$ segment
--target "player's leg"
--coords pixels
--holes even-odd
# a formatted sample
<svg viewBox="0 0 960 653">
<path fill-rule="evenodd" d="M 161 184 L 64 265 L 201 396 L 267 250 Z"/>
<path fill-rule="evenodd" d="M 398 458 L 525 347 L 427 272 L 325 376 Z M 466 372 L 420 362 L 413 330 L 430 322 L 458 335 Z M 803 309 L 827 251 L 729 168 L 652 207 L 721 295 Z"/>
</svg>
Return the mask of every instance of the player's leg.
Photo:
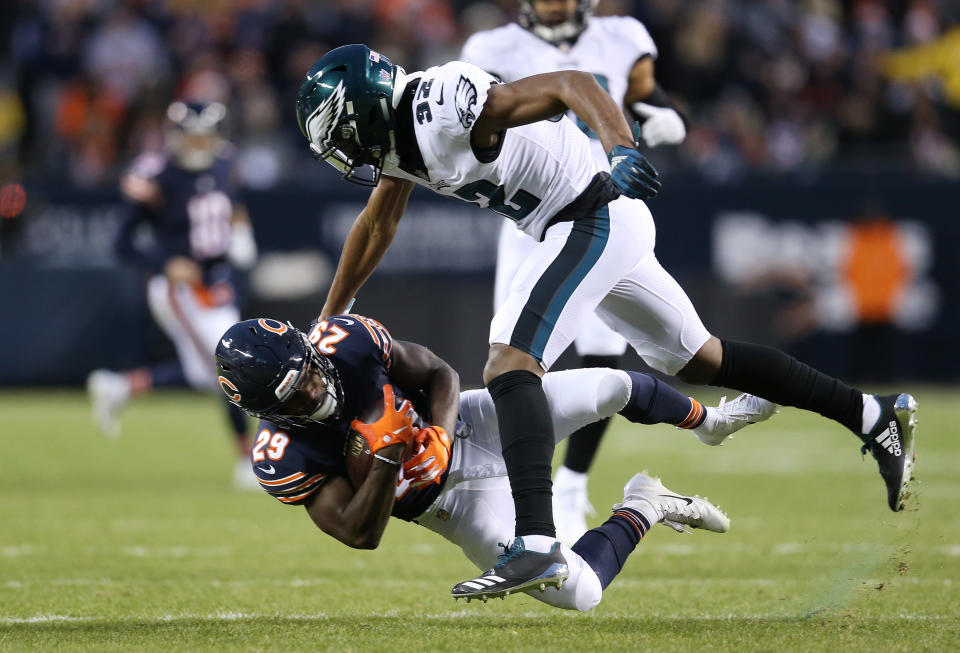
<svg viewBox="0 0 960 653">
<path fill-rule="evenodd" d="M 757 344 L 712 338 L 691 363 L 691 370 L 681 371 L 681 377 L 692 382 L 707 382 L 748 392 L 755 391 L 778 403 L 816 412 L 847 427 L 862 441 L 862 452 L 870 451 L 877 463 L 887 491 L 888 506 L 894 511 L 901 511 L 909 494 L 909 484 L 913 476 L 913 457 L 917 404 L 912 395 L 905 393 L 882 395 L 868 394 L 820 371 L 775 348 Z"/>
<path fill-rule="evenodd" d="M 568 438 L 563 462 L 553 477 L 553 510 L 558 539 L 571 546 L 587 529 L 586 516 L 595 513 L 587 495 L 587 476 L 610 420 L 608 416 L 580 428 Z M 575 339 L 574 346 L 579 357 L 578 368 L 619 368 L 619 361 L 627 346 L 626 341 L 604 323 L 594 313 L 589 315 Z"/>
<path fill-rule="evenodd" d="M 559 583 L 566 574 L 552 520 L 551 467 L 554 443 L 550 415 L 539 374 L 551 365 L 572 340 L 584 315 L 592 311 L 617 280 L 632 268 L 638 256 L 635 247 L 644 240 L 640 228 L 623 221 L 613 235 L 606 207 L 590 217 L 552 226 L 534 253 L 522 266 L 513 283 L 506 303 L 497 312 L 491 324 L 491 348 L 483 378 L 496 406 L 503 455 L 510 478 L 516 513 L 516 537 L 497 566 L 503 587 L 518 590 L 546 578 Z"/>
<path fill-rule="evenodd" d="M 679 531 L 683 531 L 685 526 L 722 533 L 729 529 L 729 519 L 716 507 L 708 501 L 698 496 L 687 496 L 665 488 L 660 481 L 642 473 L 634 476 L 625 486 L 623 502 L 614 505 L 612 515 L 604 524 L 587 532 L 572 548 L 596 573 L 604 590 L 622 569 L 628 557 L 653 525 L 661 521 Z"/>
<path fill-rule="evenodd" d="M 880 396 L 868 395 L 818 371 L 771 347 L 733 341 L 721 341 L 709 334 L 683 290 L 651 254 L 619 282 L 597 308 L 597 314 L 626 338 L 644 360 L 655 369 L 671 374 L 677 374 L 687 382 L 711 384 L 734 388 L 774 402 L 817 412 L 846 426 L 862 440 L 877 460 L 888 491 L 888 503 L 895 511 L 902 507 L 912 473 L 916 402 L 908 393 Z M 622 198 L 610 204 L 612 217 L 618 217 L 631 208 Z M 743 406 L 735 405 L 727 408 L 736 411 Z"/>
<path fill-rule="evenodd" d="M 101 431 L 111 437 L 116 437 L 120 431 L 119 414 L 130 398 L 148 393 L 157 387 L 174 387 L 186 384 L 185 372 L 181 363 L 176 359 L 149 366 L 118 372 L 100 369 L 93 371 L 87 379 L 87 389 L 91 399 L 94 418 Z M 169 337 L 173 315 L 168 296 L 166 279 L 162 276 L 155 276 L 149 281 L 147 289 L 147 302 L 155 321 Z M 176 347 L 178 341 L 173 340 Z"/>
<path fill-rule="evenodd" d="M 94 419 L 101 431 L 109 437 L 117 437 L 121 430 L 119 418 L 123 409 L 131 398 L 146 394 L 159 387 L 181 387 L 187 385 L 182 366 L 177 358 L 152 365 L 118 372 L 102 369 L 94 370 L 87 379 L 87 390 L 91 400 Z"/>
</svg>

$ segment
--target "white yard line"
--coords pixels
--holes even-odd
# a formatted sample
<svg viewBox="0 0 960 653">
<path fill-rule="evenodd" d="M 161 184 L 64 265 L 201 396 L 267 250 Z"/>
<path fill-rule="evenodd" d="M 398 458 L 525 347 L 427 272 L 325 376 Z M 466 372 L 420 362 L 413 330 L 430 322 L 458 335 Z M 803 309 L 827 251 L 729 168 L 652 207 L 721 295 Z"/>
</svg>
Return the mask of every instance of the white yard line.
<svg viewBox="0 0 960 653">
<path fill-rule="evenodd" d="M 36 615 L 28 617 L 14 617 L 0 616 L 0 625 L 20 625 L 62 623 L 136 623 L 142 625 L 173 623 L 184 621 L 228 622 L 258 619 L 271 619 L 290 622 L 321 621 L 338 616 L 321 613 L 310 615 L 282 615 L 262 613 L 220 612 L 212 614 L 202 615 L 181 614 L 142 618 L 135 617 L 48 615 Z M 802 621 L 800 616 L 777 614 L 700 614 L 696 615 L 654 614 L 647 613 L 642 615 L 619 616 L 613 615 L 599 615 L 599 619 L 631 620 L 642 621 L 654 620 L 675 622 L 696 621 L 716 622 L 721 621 Z M 858 617 L 861 621 L 885 622 L 908 621 L 930 621 L 957 620 L 957 615 L 935 615 L 901 613 L 897 615 L 864 616 Z M 430 620 L 473 619 L 484 614 L 479 606 L 476 610 L 469 608 L 446 612 L 422 614 L 417 618 Z M 543 612 L 527 611 L 511 613 L 510 618 L 543 619 Z M 396 611 L 389 611 L 381 614 L 371 613 L 369 617 L 390 618 L 405 616 Z"/>
</svg>

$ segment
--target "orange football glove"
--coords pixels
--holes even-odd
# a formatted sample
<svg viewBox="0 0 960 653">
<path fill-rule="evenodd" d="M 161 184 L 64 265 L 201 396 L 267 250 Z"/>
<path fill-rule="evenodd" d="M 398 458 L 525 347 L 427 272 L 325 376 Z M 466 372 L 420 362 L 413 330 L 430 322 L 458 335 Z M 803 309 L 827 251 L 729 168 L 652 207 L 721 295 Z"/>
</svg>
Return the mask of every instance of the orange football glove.
<svg viewBox="0 0 960 653">
<path fill-rule="evenodd" d="M 383 388 L 384 411 L 383 416 L 371 424 L 364 423 L 355 418 L 350 424 L 351 428 L 361 434 L 370 446 L 371 453 L 375 453 L 384 447 L 399 443 L 409 443 L 417 433 L 413 427 L 413 421 L 416 414 L 409 400 L 404 400 L 399 407 L 395 407 L 395 396 L 391 384 L 386 384 Z"/>
<path fill-rule="evenodd" d="M 415 441 L 418 446 L 417 453 L 404 462 L 402 466 L 405 478 L 411 482 L 411 487 L 417 488 L 432 483 L 440 483 L 443 475 L 449 464 L 451 452 L 451 441 L 444 429 L 438 426 L 427 426 L 416 431 Z"/>
</svg>

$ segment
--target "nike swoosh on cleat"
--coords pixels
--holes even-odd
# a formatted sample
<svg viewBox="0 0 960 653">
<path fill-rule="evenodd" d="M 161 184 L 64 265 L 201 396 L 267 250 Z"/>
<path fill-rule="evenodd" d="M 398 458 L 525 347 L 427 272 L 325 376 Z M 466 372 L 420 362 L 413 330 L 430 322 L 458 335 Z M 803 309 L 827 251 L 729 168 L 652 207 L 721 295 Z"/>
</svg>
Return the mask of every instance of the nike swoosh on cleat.
<svg viewBox="0 0 960 653">
<path fill-rule="evenodd" d="M 674 495 L 670 495 L 663 494 L 659 495 L 659 496 L 679 499 L 685 501 L 687 505 L 689 505 L 693 503 L 693 499 L 686 497 Z"/>
</svg>

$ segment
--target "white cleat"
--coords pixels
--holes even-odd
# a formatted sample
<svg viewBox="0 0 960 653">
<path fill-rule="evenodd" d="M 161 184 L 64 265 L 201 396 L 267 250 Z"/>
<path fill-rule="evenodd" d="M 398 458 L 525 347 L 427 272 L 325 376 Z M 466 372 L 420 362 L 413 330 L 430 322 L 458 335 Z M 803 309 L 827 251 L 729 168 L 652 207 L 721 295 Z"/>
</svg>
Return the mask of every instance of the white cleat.
<svg viewBox="0 0 960 653">
<path fill-rule="evenodd" d="M 233 484 L 236 490 L 260 490 L 262 488 L 252 468 L 249 455 L 242 455 L 237 458 L 234 469 L 233 478 Z"/>
<path fill-rule="evenodd" d="M 697 496 L 688 496 L 676 493 L 666 488 L 659 479 L 648 476 L 645 472 L 641 472 L 630 479 L 624 488 L 624 501 L 613 506 L 614 511 L 624 507 L 642 510 L 636 504 L 642 501 L 653 506 L 663 523 L 679 532 L 685 532 L 684 526 L 703 529 L 723 534 L 729 530 L 730 520 L 722 511 L 704 498 Z"/>
<path fill-rule="evenodd" d="M 107 437 L 114 438 L 118 437 L 120 433 L 119 413 L 130 397 L 130 389 L 128 383 L 122 374 L 106 370 L 100 369 L 94 371 L 89 375 L 86 383 L 87 391 L 90 397 L 94 421 L 102 433 Z"/>
<path fill-rule="evenodd" d="M 706 417 L 700 426 L 692 429 L 695 435 L 704 443 L 711 446 L 716 446 L 721 444 L 730 436 L 747 425 L 766 420 L 779 410 L 777 405 L 765 399 L 749 394 L 741 394 L 730 402 L 726 402 L 726 397 L 722 397 L 717 407 L 706 407 Z"/>
<path fill-rule="evenodd" d="M 557 539 L 570 546 L 577 542 L 588 529 L 585 517 L 595 515 L 595 510 L 588 500 L 586 484 L 586 475 L 572 472 L 565 467 L 561 467 L 553 479 L 553 513 Z"/>
</svg>

